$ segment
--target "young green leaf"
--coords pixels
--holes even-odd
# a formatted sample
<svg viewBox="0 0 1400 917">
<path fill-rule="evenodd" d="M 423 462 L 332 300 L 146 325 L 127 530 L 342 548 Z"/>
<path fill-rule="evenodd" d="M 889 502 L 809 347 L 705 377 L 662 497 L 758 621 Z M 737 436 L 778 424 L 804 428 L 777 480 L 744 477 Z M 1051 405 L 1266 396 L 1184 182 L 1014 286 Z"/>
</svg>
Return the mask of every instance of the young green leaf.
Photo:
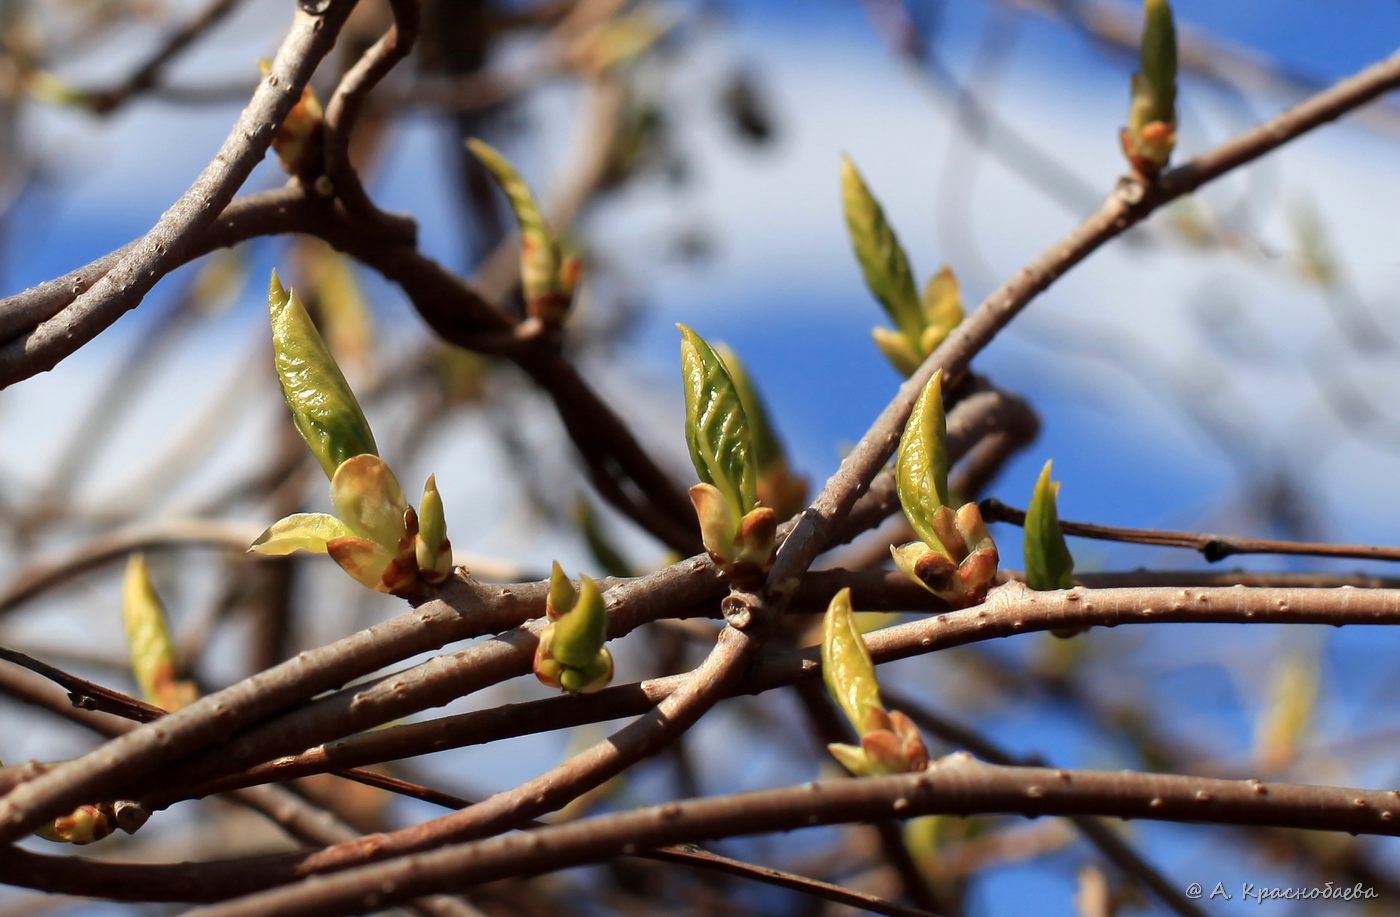
<svg viewBox="0 0 1400 917">
<path fill-rule="evenodd" d="M 964 315 L 959 284 L 951 269 L 945 264 L 931 277 L 924 290 L 921 300 L 921 307 L 925 325 L 919 339 L 920 347 L 920 357 L 928 356 L 962 320 Z"/>
<path fill-rule="evenodd" d="M 751 432 L 756 472 L 756 498 L 761 505 L 772 508 L 780 519 L 789 517 L 805 506 L 807 489 L 805 480 L 791 471 L 784 448 L 776 433 L 763 400 L 751 381 L 743 362 L 733 350 L 720 343 L 715 349 L 727 369 L 738 395 Z"/>
<path fill-rule="evenodd" d="M 578 594 L 557 560 L 552 565 L 546 608 L 549 618 L 555 619 L 571 611 L 577 602 Z"/>
<path fill-rule="evenodd" d="M 751 430 L 738 392 L 724 363 L 706 341 L 688 327 L 678 324 L 682 335 L 681 357 L 686 407 L 686 433 L 693 464 L 702 482 L 713 486 L 719 491 L 732 513 L 735 522 L 756 505 L 756 472 Z"/>
<path fill-rule="evenodd" d="M 938 507 L 947 504 L 947 482 L 946 423 L 941 394 L 942 371 L 938 370 L 930 380 L 915 403 L 900 440 L 896 462 L 896 477 L 897 491 L 905 514 L 917 535 L 928 545 L 935 545 L 940 541 L 934 527 L 934 516 Z"/>
<path fill-rule="evenodd" d="M 594 659 L 606 640 L 607 624 L 604 601 L 595 581 L 587 575 L 582 575 L 577 603 L 570 611 L 564 614 L 555 622 L 554 657 L 566 666 L 580 668 L 589 665 Z"/>
<path fill-rule="evenodd" d="M 434 475 L 430 475 L 425 483 L 418 513 L 419 528 L 415 538 L 415 552 L 420 574 L 425 581 L 436 584 L 442 582 L 451 574 L 453 567 L 452 549 L 447 533 L 443 502 L 437 489 Z"/>
<path fill-rule="evenodd" d="M 1148 113 L 1149 119 L 1175 125 L 1175 99 L 1178 56 L 1172 9 L 1168 0 L 1144 0 L 1144 27 L 1141 40 L 1140 57 L 1141 72 L 1151 89 L 1152 107 Z"/>
<path fill-rule="evenodd" d="M 315 326 L 294 291 L 285 290 L 274 270 L 270 282 L 268 299 L 277 374 L 295 425 L 329 478 L 345 460 L 360 454 L 377 455 L 377 448 L 368 424 L 353 393 Z"/>
<path fill-rule="evenodd" d="M 1059 483 L 1051 480 L 1052 462 L 1047 460 L 1038 478 L 1024 523 L 1024 548 L 1026 581 L 1029 588 L 1040 591 L 1072 588 L 1073 584 L 1073 559 L 1059 525 L 1057 506 Z"/>
<path fill-rule="evenodd" d="M 143 698 L 149 702 L 170 709 L 185 706 L 196 698 L 193 684 L 176 680 L 175 649 L 168 628 L 165 608 L 153 585 L 144 556 L 138 553 L 129 558 L 123 582 L 122 599 L 122 613 L 132 671 Z"/>
<path fill-rule="evenodd" d="M 912 271 L 907 256 L 877 200 L 869 190 L 850 157 L 843 156 L 841 164 L 841 186 L 846 222 L 854 250 L 868 286 L 902 334 L 910 341 L 917 341 L 922 328 L 921 311 Z"/>
<path fill-rule="evenodd" d="M 599 690 L 610 681 L 613 673 L 612 655 L 604 644 L 607 636 L 607 619 L 604 599 L 596 583 L 587 575 L 581 576 L 581 586 L 576 595 L 556 562 L 551 578 L 550 622 L 541 634 L 534 661 L 535 675 L 542 683 L 561 688 L 570 693 L 586 693 Z M 572 602 L 572 608 L 559 612 L 554 605 L 556 591 L 559 602 Z"/>
<path fill-rule="evenodd" d="M 871 710 L 883 710 L 873 664 L 852 612 L 849 588 L 843 588 L 832 598 L 823 620 L 823 633 L 821 654 L 823 679 L 831 696 L 836 700 L 857 732 L 863 734 Z"/>
<path fill-rule="evenodd" d="M 388 465 L 374 455 L 364 454 L 347 459 L 337 468 L 331 482 L 330 497 L 339 519 L 347 525 L 354 534 L 381 546 L 392 553 L 397 551 L 406 533 L 405 520 L 406 503 L 399 482 Z"/>
<path fill-rule="evenodd" d="M 756 470 L 761 474 L 776 462 L 785 460 L 784 450 L 774 432 L 765 406 L 749 377 L 746 367 L 736 352 L 722 342 L 713 347 L 727 371 L 738 397 L 749 428 Z"/>
<path fill-rule="evenodd" d="M 521 237 L 521 281 L 525 300 L 533 314 L 548 313 L 542 316 L 558 319 L 567 307 L 573 286 L 564 275 L 562 252 L 529 186 L 505 156 L 483 141 L 474 138 L 467 141 L 467 146 L 489 171 L 505 194 L 516 217 Z"/>
<path fill-rule="evenodd" d="M 1176 90 L 1177 50 L 1172 12 L 1168 0 L 1144 0 L 1144 24 L 1141 42 L 1141 69 L 1132 76 L 1128 123 L 1119 136 L 1123 150 L 1134 167 L 1144 175 L 1153 176 L 1168 163 L 1175 141 L 1176 121 L 1175 100 Z"/>
<path fill-rule="evenodd" d="M 253 552 L 275 556 L 286 555 L 298 550 L 303 550 L 318 553 L 326 553 L 328 542 L 335 539 L 354 536 L 354 532 L 342 521 L 331 515 L 320 513 L 301 513 L 283 518 L 262 533 L 249 549 Z"/>
</svg>

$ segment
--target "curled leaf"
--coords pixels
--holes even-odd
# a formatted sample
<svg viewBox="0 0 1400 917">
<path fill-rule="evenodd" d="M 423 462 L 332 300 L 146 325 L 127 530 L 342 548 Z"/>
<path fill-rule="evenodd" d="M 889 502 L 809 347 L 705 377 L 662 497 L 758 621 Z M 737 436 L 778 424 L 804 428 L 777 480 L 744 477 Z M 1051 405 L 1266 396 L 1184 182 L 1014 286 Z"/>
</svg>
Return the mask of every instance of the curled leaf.
<svg viewBox="0 0 1400 917">
<path fill-rule="evenodd" d="M 373 454 L 360 454 L 345 460 L 336 470 L 331 480 L 330 497 L 338 517 L 355 535 L 373 542 L 391 552 L 397 552 L 406 533 L 405 518 L 406 504 L 399 482 L 388 465 Z"/>
<path fill-rule="evenodd" d="M 678 325 L 682 335 L 681 357 L 686 409 L 686 436 L 694 467 L 702 482 L 712 485 L 721 493 L 736 521 L 756 505 L 756 471 L 752 434 L 739 394 L 723 361 L 703 338 L 684 325 Z"/>
<path fill-rule="evenodd" d="M 1057 505 L 1059 483 L 1051 480 L 1052 461 L 1047 461 L 1038 477 L 1024 522 L 1024 546 L 1026 583 L 1030 588 L 1040 591 L 1072 588 L 1073 584 L 1073 559 L 1059 524 Z"/>
<path fill-rule="evenodd" d="M 122 595 L 122 613 L 132 671 L 143 698 L 149 702 L 170 710 L 181 708 L 196 699 L 197 692 L 193 683 L 176 679 L 175 648 L 168 628 L 166 610 L 154 587 L 144 556 L 138 553 L 131 556 L 124 576 Z"/>
<path fill-rule="evenodd" d="M 467 146 L 492 175 L 506 196 L 518 223 L 521 239 L 521 281 L 525 300 L 531 314 L 552 322 L 559 321 L 568 307 L 576 276 L 566 276 L 561 250 L 530 188 L 507 158 L 493 147 L 473 137 L 467 141 Z M 570 268 L 569 275 L 577 275 L 576 265 Z"/>
<path fill-rule="evenodd" d="M 916 341 L 922 329 L 921 311 L 912 271 L 906 254 L 878 202 L 868 188 L 851 159 L 843 155 L 841 165 L 842 197 L 847 227 L 857 259 L 862 269 L 867 285 L 906 340 Z"/>
<path fill-rule="evenodd" d="M 862 732 L 870 711 L 882 709 L 873 663 L 853 617 L 849 588 L 843 588 L 832 599 L 824 616 L 821 659 L 823 679 L 831 696 L 836 700 L 857 732 Z"/>
<path fill-rule="evenodd" d="M 605 602 L 595 582 L 586 575 L 581 577 L 581 585 L 571 609 L 555 614 L 551 605 L 551 621 L 542 633 L 535 657 L 534 668 L 536 676 L 542 683 L 561 688 L 571 693 L 588 693 L 606 686 L 613 674 L 613 659 L 605 644 L 607 633 Z M 556 562 L 554 569 L 558 576 L 551 575 L 551 594 L 558 590 L 562 596 L 567 581 Z M 572 586 L 566 591 L 572 595 Z"/>
<path fill-rule="evenodd" d="M 377 455 L 377 448 L 368 424 L 354 395 L 324 341 L 295 293 L 284 288 L 274 270 L 270 282 L 268 299 L 276 368 L 282 390 L 297 428 L 329 479 L 346 459 L 362 454 Z"/>
<path fill-rule="evenodd" d="M 896 478 L 897 490 L 904 513 L 917 535 L 927 544 L 933 545 L 939 539 L 933 527 L 935 510 L 947 503 L 947 482 L 946 423 L 941 394 L 942 371 L 938 370 L 930 380 L 915 403 L 900 440 L 896 462 Z"/>
</svg>

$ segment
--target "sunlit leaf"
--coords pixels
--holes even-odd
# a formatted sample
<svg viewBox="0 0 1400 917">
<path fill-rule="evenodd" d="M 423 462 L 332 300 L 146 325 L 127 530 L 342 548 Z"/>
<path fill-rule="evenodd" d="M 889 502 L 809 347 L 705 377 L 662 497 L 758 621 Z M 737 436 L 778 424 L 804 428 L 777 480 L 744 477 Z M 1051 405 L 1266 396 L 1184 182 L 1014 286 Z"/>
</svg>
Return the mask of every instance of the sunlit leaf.
<svg viewBox="0 0 1400 917">
<path fill-rule="evenodd" d="M 707 342 L 686 326 L 678 325 L 682 335 L 681 358 L 686 408 L 686 435 L 694 467 L 702 482 L 710 484 L 719 490 L 737 520 L 754 507 L 756 500 L 756 473 L 750 428 L 737 390 L 724 363 Z"/>
<path fill-rule="evenodd" d="M 123 582 L 122 597 L 122 614 L 132 672 L 142 696 L 146 701 L 168 709 L 175 709 L 194 701 L 196 693 L 192 683 L 177 680 L 175 647 L 168 628 L 166 610 L 154 587 L 144 556 L 138 553 L 129 559 Z"/>
<path fill-rule="evenodd" d="M 420 574 L 429 583 L 440 583 L 450 575 L 453 568 L 452 548 L 447 533 L 444 506 L 436 485 L 435 476 L 430 475 L 425 484 L 418 510 L 419 529 L 415 539 L 415 552 Z"/>
<path fill-rule="evenodd" d="M 555 238 L 531 189 L 507 158 L 497 150 L 479 139 L 474 138 L 467 141 L 467 146 L 492 175 L 506 196 L 518 223 L 521 239 L 521 268 L 522 288 L 527 304 L 532 304 L 532 314 L 542 307 L 561 306 L 554 301 L 562 297 L 566 306 L 569 289 L 563 274 L 563 258 Z"/>
<path fill-rule="evenodd" d="M 387 465 L 375 455 L 363 454 L 345 460 L 332 477 L 330 495 L 338 517 L 356 535 L 370 540 L 391 552 L 396 552 L 405 534 L 404 514 L 407 507 L 399 482 Z"/>
<path fill-rule="evenodd" d="M 389 592 L 393 586 L 386 578 L 386 573 L 396 562 L 396 554 L 379 544 L 364 538 L 352 536 L 339 538 L 327 542 L 327 552 L 338 565 L 363 585 L 375 591 Z"/>
<path fill-rule="evenodd" d="M 882 708 L 873 663 L 853 617 L 849 588 L 843 588 L 832 599 L 824 617 L 821 655 L 823 678 L 829 692 L 841 707 L 858 733 L 863 730 L 870 710 Z"/>
<path fill-rule="evenodd" d="M 843 156 L 841 166 L 842 197 L 847 226 L 853 247 L 868 286 L 907 341 L 916 341 L 922 329 L 921 309 L 913 275 L 907 256 L 883 211 L 850 158 Z"/>
<path fill-rule="evenodd" d="M 269 555 L 286 555 L 298 550 L 303 550 L 318 553 L 326 553 L 326 545 L 331 540 L 354 535 L 353 531 L 342 521 L 331 515 L 320 513 L 301 513 L 283 518 L 262 533 L 248 550 Z"/>
<path fill-rule="evenodd" d="M 607 624 L 604 601 L 595 581 L 583 574 L 576 605 L 556 621 L 553 656 L 567 667 L 581 668 L 590 665 L 606 640 Z"/>
<path fill-rule="evenodd" d="M 934 528 L 934 516 L 938 507 L 946 504 L 948 463 L 946 449 L 946 424 L 941 395 L 942 370 L 938 370 L 930 380 L 915 403 L 900 440 L 896 462 L 896 478 L 897 490 L 905 515 L 916 533 L 926 544 L 933 545 L 939 540 Z"/>
<path fill-rule="evenodd" d="M 1036 590 L 1067 589 L 1073 587 L 1073 560 L 1060 527 L 1057 506 L 1059 483 L 1051 480 L 1052 461 L 1047 461 L 1038 477 L 1024 523 L 1024 539 L 1025 571 L 1027 585 Z"/>
<path fill-rule="evenodd" d="M 368 424 L 342 373 L 295 292 L 285 289 L 274 270 L 269 287 L 269 308 L 277 373 L 295 424 L 328 477 L 332 477 L 343 461 L 357 455 L 378 453 Z"/>
</svg>

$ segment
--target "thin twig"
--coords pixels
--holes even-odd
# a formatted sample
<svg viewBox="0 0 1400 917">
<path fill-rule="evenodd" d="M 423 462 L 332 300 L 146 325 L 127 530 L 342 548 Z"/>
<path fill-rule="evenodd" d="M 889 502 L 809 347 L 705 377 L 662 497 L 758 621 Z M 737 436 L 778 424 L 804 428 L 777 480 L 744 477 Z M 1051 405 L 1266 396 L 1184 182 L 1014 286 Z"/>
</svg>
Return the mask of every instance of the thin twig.
<svg viewBox="0 0 1400 917">
<path fill-rule="evenodd" d="M 1330 557 L 1383 561 L 1400 561 L 1400 547 L 1314 542 L 1304 542 L 1197 532 L 1117 527 L 1061 519 L 1060 528 L 1065 534 L 1100 540 L 1192 549 L 1197 551 L 1208 561 L 1214 563 L 1232 555 L 1247 554 L 1273 554 Z M 1024 525 L 1026 511 L 1006 504 L 995 498 L 987 498 L 979 504 L 985 520 L 1005 522 L 1019 526 Z"/>
</svg>

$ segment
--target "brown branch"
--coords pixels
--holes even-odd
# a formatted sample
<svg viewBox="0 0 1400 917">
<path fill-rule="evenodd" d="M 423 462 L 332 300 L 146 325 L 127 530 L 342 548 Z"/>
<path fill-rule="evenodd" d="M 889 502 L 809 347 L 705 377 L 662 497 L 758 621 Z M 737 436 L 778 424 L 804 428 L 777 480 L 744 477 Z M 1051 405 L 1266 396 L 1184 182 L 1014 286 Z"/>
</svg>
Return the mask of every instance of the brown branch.
<svg viewBox="0 0 1400 917">
<path fill-rule="evenodd" d="M 1208 561 L 1213 563 L 1236 554 L 1276 554 L 1343 558 L 1384 561 L 1400 561 L 1400 547 L 1293 541 L 1252 537 L 1155 529 L 1126 528 L 1065 520 L 1060 520 L 1060 528 L 1065 534 L 1100 540 L 1192 549 L 1197 551 Z M 982 500 L 980 506 L 984 519 L 1022 526 L 1025 520 L 1025 511 L 1009 505 L 995 498 Z"/>
<path fill-rule="evenodd" d="M 346 871 L 318 881 L 260 893 L 194 912 L 202 917 L 239 917 L 349 914 L 388 906 L 414 895 L 469 888 L 484 881 L 595 862 L 644 845 L 663 845 L 866 820 L 883 815 L 904 818 L 928 814 L 1100 815 L 1193 823 L 1265 825 L 1381 835 L 1400 835 L 1400 792 L 1214 779 L 1188 776 L 1001 766 L 981 762 L 962 752 L 935 761 L 926 771 L 914 774 L 821 782 L 660 805 L 560 826 L 461 844 Z"/>
<path fill-rule="evenodd" d="M 412 244 L 416 237 L 416 225 L 411 218 L 391 216 L 378 208 L 369 198 L 349 156 L 350 137 L 369 93 L 410 51 L 418 35 L 420 21 L 418 0 L 392 0 L 390 5 L 395 19 L 388 31 L 345 73 L 327 105 L 323 125 L 325 175 L 331 180 L 335 193 L 351 215 L 379 229 L 386 237 Z"/>
<path fill-rule="evenodd" d="M 761 866 L 727 857 L 690 845 L 683 845 L 640 851 L 635 854 L 637 858 L 679 864 L 706 871 L 722 872 L 752 881 L 784 888 L 818 899 L 849 905 L 874 913 L 904 917 L 930 914 L 925 910 L 907 907 L 879 897 L 775 868 Z M 354 771 L 342 775 L 372 786 L 451 809 L 463 809 L 476 805 L 473 801 L 375 772 Z M 521 826 L 530 828 L 544 827 L 545 823 L 531 820 Z"/>
<path fill-rule="evenodd" d="M 325 12 L 318 16 L 299 11 L 269 70 L 216 155 L 191 185 L 136 245 L 126 250 L 113 267 L 60 313 L 42 323 L 31 332 L 0 347 L 0 388 L 52 368 L 137 305 L 159 279 L 185 260 L 195 238 L 214 222 L 267 150 L 275 130 L 295 104 L 317 64 L 329 51 L 355 0 L 330 0 Z"/>
<path fill-rule="evenodd" d="M 946 613 L 876 631 L 865 637 L 875 662 L 884 663 L 996 638 L 1063 628 L 1169 622 L 1254 624 L 1400 624 L 1400 590 L 1275 588 L 1243 589 L 1224 587 L 1197 589 L 1169 587 L 1034 592 L 1015 582 L 994 589 L 983 606 Z M 156 810 L 184 797 L 265 781 L 280 781 L 322 772 L 370 764 L 645 713 L 681 687 L 687 676 L 675 675 L 609 688 L 591 695 L 554 698 L 508 705 L 358 734 L 234 775 L 216 777 L 191 789 L 186 782 L 193 775 L 183 769 L 163 776 L 157 794 L 130 793 Z M 819 675 L 819 656 L 813 648 L 761 657 L 731 689 L 731 695 L 756 694 Z M 857 586 L 852 592 L 859 607 L 876 607 L 864 597 L 872 593 Z M 454 676 L 467 677 L 470 667 Z"/>
</svg>

